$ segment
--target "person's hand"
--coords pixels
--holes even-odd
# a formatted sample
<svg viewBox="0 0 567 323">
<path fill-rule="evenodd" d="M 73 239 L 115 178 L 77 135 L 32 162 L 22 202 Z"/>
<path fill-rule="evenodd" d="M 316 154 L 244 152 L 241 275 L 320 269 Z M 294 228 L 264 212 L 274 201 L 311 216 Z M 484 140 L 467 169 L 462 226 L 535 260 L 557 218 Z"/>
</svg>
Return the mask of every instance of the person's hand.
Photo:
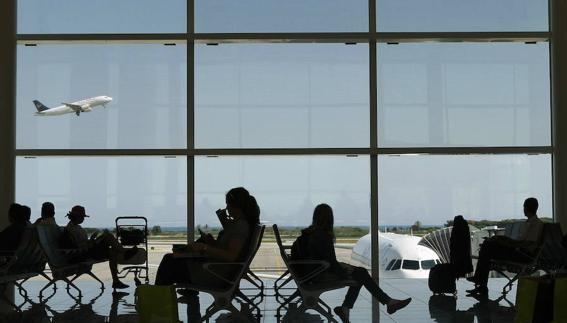
<svg viewBox="0 0 567 323">
<path fill-rule="evenodd" d="M 207 245 L 204 243 L 190 243 L 192 244 L 188 244 L 188 249 L 191 251 L 203 254 L 207 249 Z"/>
<path fill-rule="evenodd" d="M 201 234 L 202 241 L 206 244 L 210 244 L 208 245 L 214 244 L 215 240 L 213 236 L 209 233 L 205 233 Z"/>
<path fill-rule="evenodd" d="M 89 239 L 92 240 L 96 240 L 98 238 L 99 234 L 99 233 L 100 232 L 96 231 L 92 233 Z"/>
</svg>

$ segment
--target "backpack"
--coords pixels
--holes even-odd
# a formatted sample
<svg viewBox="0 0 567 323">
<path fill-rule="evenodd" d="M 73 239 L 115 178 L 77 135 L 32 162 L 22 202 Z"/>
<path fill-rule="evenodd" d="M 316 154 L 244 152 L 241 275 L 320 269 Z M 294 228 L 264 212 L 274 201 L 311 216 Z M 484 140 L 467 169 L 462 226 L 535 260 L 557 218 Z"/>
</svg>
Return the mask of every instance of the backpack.
<svg viewBox="0 0 567 323">
<path fill-rule="evenodd" d="M 455 272 L 452 264 L 438 264 L 430 269 L 428 282 L 428 286 L 431 291 L 435 294 L 456 293 L 456 283 Z"/>
<path fill-rule="evenodd" d="M 453 266 L 455 278 L 464 277 L 473 270 L 471 251 L 471 238 L 469 227 L 467 222 L 460 214 L 454 218 L 454 220 L 450 238 L 450 262 Z"/>
</svg>

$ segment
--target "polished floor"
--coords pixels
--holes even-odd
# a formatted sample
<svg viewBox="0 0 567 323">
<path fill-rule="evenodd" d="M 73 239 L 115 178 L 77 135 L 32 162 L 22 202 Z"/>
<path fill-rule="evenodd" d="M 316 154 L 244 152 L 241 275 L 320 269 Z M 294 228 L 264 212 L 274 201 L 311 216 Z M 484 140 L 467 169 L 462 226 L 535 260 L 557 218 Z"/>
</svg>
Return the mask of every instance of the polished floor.
<svg viewBox="0 0 567 323">
<path fill-rule="evenodd" d="M 513 306 L 515 299 L 515 288 L 509 293 L 507 299 L 501 298 L 500 290 L 505 283 L 505 279 L 497 278 L 490 281 L 491 292 L 488 299 L 478 300 L 465 296 L 465 289 L 470 288 L 470 284 L 462 280 L 458 282 L 458 296 L 432 296 L 427 286 L 427 280 L 405 279 L 380 280 L 380 285 L 391 297 L 400 298 L 412 297 L 412 302 L 407 308 L 392 315 L 386 313 L 384 307 L 380 307 L 379 318 L 372 318 L 372 308 L 369 294 L 363 290 L 351 314 L 351 322 L 441 322 L 445 323 L 454 322 L 463 323 L 482 322 L 513 322 L 515 313 Z M 34 280 L 24 284 L 33 302 L 23 305 L 21 313 L 10 312 L 0 314 L 0 323 L 14 323 L 57 322 L 62 323 L 79 322 L 83 323 L 100 322 L 139 322 L 134 303 L 134 288 L 126 289 L 127 294 L 113 295 L 111 289 L 100 291 L 98 283 L 84 279 L 77 284 L 85 294 L 80 304 L 67 295 L 61 282 L 55 295 L 44 305 L 39 305 L 37 297 L 38 291 L 45 283 L 40 280 Z M 277 305 L 274 296 L 267 296 L 261 307 L 262 311 L 261 322 L 277 322 L 276 313 Z M 345 293 L 344 289 L 324 294 L 324 300 L 332 307 L 340 303 Z M 325 322 L 325 320 L 314 313 L 309 312 L 301 318 L 301 322 Z M 187 307 L 181 303 L 179 307 L 179 319 L 187 323 Z M 218 322 L 232 322 L 227 314 L 219 314 L 211 321 Z M 211 298 L 204 294 L 201 298 L 202 312 L 210 304 Z M 268 295 L 273 295 L 273 280 L 265 279 Z M 282 322 L 290 321 L 282 311 Z M 17 296 L 16 303 L 22 302 L 22 296 Z"/>
</svg>

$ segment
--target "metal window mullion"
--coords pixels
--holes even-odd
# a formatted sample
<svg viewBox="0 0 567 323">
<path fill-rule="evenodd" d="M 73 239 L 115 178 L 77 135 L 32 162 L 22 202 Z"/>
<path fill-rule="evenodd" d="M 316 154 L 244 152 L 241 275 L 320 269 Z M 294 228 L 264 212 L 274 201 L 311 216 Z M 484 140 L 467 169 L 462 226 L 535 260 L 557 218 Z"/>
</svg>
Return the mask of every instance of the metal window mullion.
<svg viewBox="0 0 567 323">
<path fill-rule="evenodd" d="M 552 154 L 554 149 L 550 146 L 525 146 L 523 147 L 433 147 L 387 148 L 371 147 L 353 148 L 217 148 L 205 149 L 201 148 L 173 149 L 16 149 L 15 155 L 23 157 L 30 156 L 76 157 L 87 156 L 185 156 L 218 156 L 251 155 L 257 156 L 266 155 L 270 156 L 283 155 L 364 155 L 413 154 L 448 155 L 477 154 Z M 188 117 L 188 147 L 194 144 L 192 132 L 190 124 L 194 123 L 194 118 Z M 376 124 L 370 126 L 376 130 Z"/>
<path fill-rule="evenodd" d="M 552 113 L 551 114 L 551 121 L 553 153 L 552 159 L 553 211 L 554 220 L 561 224 L 563 231 L 567 233 L 567 202 L 565 198 L 567 191 L 567 128 L 564 124 L 567 120 L 567 94 L 564 89 L 567 85 L 567 22 L 563 14 L 567 11 L 567 3 L 562 0 L 550 0 L 550 29 L 553 36 L 550 48 Z"/>
<path fill-rule="evenodd" d="M 377 116 L 378 112 L 377 99 L 377 43 L 376 32 L 377 28 L 376 5 L 376 0 L 368 0 L 369 32 L 372 36 L 369 45 L 369 60 L 368 64 L 369 80 L 369 96 L 370 142 L 369 140 L 371 153 L 370 158 L 370 212 L 371 252 L 371 275 L 377 282 L 379 279 L 379 224 L 378 191 L 378 120 Z M 380 312 L 378 300 L 372 298 L 372 322 L 380 322 Z"/>
<path fill-rule="evenodd" d="M 195 118 L 195 88 L 194 84 L 195 78 L 195 54 L 194 31 L 195 27 L 194 14 L 194 0 L 187 0 L 187 7 L 187 76 L 187 123 L 186 127 L 187 135 L 187 149 L 186 153 L 187 171 L 187 198 L 187 241 L 190 242 L 194 241 L 195 217 L 195 153 L 195 134 L 194 130 Z"/>
</svg>

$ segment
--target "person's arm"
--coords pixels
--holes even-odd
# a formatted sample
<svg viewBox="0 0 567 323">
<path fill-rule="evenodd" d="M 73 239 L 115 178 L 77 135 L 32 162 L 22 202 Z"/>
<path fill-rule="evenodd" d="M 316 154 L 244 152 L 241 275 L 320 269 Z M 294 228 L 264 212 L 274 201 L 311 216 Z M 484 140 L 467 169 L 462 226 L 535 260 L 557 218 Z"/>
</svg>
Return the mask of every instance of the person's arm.
<svg viewBox="0 0 567 323">
<path fill-rule="evenodd" d="M 218 209 L 216 212 L 218 218 L 220 222 L 223 229 L 226 229 L 228 225 L 229 225 L 233 222 L 232 221 L 228 219 L 228 215 L 226 211 L 226 209 Z"/>
<path fill-rule="evenodd" d="M 235 261 L 238 257 L 243 248 L 245 243 L 244 239 L 237 238 L 229 239 L 228 248 L 226 249 L 219 248 L 203 243 L 193 243 L 188 245 L 188 249 L 196 252 L 200 252 L 205 257 L 224 261 L 231 262 Z"/>
</svg>

